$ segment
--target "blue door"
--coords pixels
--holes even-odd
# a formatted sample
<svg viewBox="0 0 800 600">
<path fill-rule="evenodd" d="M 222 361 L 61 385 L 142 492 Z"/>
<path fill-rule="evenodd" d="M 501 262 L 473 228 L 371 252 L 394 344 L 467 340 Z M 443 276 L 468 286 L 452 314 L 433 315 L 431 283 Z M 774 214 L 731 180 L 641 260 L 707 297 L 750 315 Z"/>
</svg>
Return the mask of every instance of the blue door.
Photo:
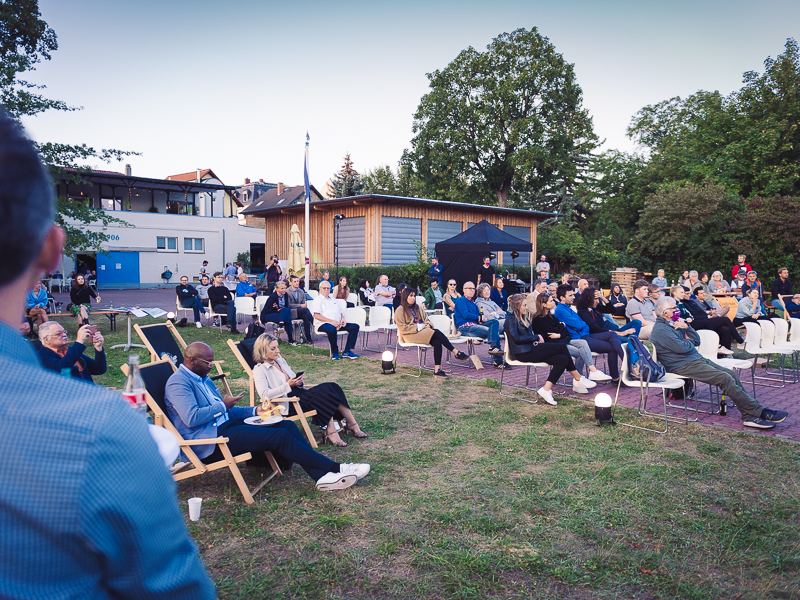
<svg viewBox="0 0 800 600">
<path fill-rule="evenodd" d="M 139 252 L 109 252 L 107 256 L 99 252 L 96 256 L 97 260 L 97 279 L 98 289 L 140 289 Z"/>
</svg>

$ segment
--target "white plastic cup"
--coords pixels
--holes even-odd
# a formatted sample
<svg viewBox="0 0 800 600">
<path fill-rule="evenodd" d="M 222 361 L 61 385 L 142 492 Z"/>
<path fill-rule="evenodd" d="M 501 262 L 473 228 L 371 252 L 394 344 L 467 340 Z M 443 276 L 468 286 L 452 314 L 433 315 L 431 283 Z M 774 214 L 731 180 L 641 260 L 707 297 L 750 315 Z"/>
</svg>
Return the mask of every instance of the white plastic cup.
<svg viewBox="0 0 800 600">
<path fill-rule="evenodd" d="M 195 497 L 188 499 L 189 512 L 189 516 L 191 521 L 199 521 L 200 517 L 201 509 L 202 498 Z"/>
</svg>

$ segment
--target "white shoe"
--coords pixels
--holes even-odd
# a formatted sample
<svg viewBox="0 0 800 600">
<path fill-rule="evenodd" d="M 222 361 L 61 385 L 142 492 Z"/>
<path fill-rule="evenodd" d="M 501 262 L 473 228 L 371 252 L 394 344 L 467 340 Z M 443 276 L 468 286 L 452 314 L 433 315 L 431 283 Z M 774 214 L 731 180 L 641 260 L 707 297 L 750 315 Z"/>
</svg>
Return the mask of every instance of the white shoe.
<svg viewBox="0 0 800 600">
<path fill-rule="evenodd" d="M 359 481 L 365 477 L 370 471 L 370 465 L 365 463 L 344 463 L 340 465 L 340 474 L 352 474 L 356 476 Z"/>
<path fill-rule="evenodd" d="M 610 381 L 612 378 L 608 375 L 598 370 L 590 371 L 589 375 L 589 379 L 593 381 Z"/>
<path fill-rule="evenodd" d="M 202 326 L 201 322 L 197 321 L 199 322 L 196 322 L 196 327 L 198 328 L 202 328 Z"/>
<path fill-rule="evenodd" d="M 347 489 L 356 483 L 359 480 L 355 474 L 334 473 L 330 472 L 320 478 L 316 483 L 316 489 L 322 491 L 331 491 Z"/>
<path fill-rule="evenodd" d="M 722 346 L 721 346 L 717 349 L 718 354 L 729 355 L 733 355 L 734 353 L 733 351 Z"/>
<path fill-rule="evenodd" d="M 537 392 L 539 396 L 545 400 L 548 404 L 553 405 L 558 405 L 557 401 L 553 397 L 552 391 L 546 390 L 544 388 L 540 388 Z"/>
<path fill-rule="evenodd" d="M 589 389 L 596 387 L 597 383 L 583 375 L 581 377 L 577 382 L 573 383 Z"/>
<path fill-rule="evenodd" d="M 588 389 L 585 387 L 576 383 L 573 383 L 572 390 L 574 393 L 583 394 L 588 394 Z"/>
</svg>

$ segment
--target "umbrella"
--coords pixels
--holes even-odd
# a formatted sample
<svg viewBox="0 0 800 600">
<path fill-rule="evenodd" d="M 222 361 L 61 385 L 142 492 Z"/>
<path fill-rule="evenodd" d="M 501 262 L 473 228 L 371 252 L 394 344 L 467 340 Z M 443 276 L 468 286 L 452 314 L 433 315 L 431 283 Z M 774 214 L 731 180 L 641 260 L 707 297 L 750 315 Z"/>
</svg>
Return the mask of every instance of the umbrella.
<svg viewBox="0 0 800 600">
<path fill-rule="evenodd" d="M 288 259 L 288 268 L 289 274 L 300 276 L 304 275 L 305 252 L 302 240 L 300 236 L 300 231 L 297 224 L 293 224 L 291 229 L 290 240 L 290 247 Z"/>
</svg>

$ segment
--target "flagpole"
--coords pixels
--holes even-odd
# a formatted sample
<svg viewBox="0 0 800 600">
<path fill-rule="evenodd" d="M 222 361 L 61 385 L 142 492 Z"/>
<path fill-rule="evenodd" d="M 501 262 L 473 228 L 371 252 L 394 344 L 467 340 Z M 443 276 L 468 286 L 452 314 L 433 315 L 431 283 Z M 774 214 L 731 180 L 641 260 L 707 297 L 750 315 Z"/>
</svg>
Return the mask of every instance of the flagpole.
<svg viewBox="0 0 800 600">
<path fill-rule="evenodd" d="M 310 194 L 309 171 L 309 142 L 310 138 L 307 131 L 305 146 L 304 184 L 305 188 L 305 220 L 304 233 L 305 241 L 304 245 L 305 251 L 305 288 L 306 292 L 310 291 L 309 282 L 310 258 Z"/>
</svg>

